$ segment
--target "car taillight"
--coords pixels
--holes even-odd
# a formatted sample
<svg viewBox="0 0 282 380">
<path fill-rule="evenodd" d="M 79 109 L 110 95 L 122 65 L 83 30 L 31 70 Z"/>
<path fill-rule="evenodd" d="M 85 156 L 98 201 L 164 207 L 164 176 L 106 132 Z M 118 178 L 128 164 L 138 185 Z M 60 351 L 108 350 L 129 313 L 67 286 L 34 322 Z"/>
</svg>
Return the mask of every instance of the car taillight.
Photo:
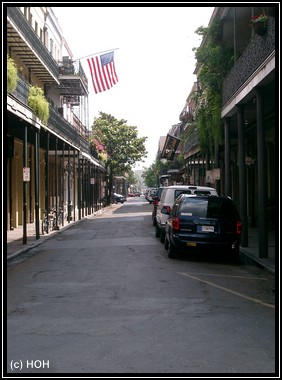
<svg viewBox="0 0 282 380">
<path fill-rule="evenodd" d="M 172 226 L 173 230 L 178 231 L 180 228 L 180 221 L 178 217 L 174 217 L 172 220 Z"/>
<path fill-rule="evenodd" d="M 241 234 L 242 230 L 242 223 L 239 221 L 237 221 L 236 232 L 237 234 Z"/>
</svg>

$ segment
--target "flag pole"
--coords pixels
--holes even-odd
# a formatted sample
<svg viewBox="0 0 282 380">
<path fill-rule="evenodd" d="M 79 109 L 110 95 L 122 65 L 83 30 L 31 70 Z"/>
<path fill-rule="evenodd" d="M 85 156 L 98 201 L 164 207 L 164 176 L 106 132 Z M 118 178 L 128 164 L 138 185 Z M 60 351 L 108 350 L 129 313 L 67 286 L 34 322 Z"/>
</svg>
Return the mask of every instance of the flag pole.
<svg viewBox="0 0 282 380">
<path fill-rule="evenodd" d="M 95 53 L 82 57 L 79 58 L 73 61 L 73 62 L 86 58 L 91 56 L 96 55 L 103 53 L 104 53 L 111 51 L 120 49 L 118 48 L 113 48 L 115 49 L 111 49 L 103 51 L 102 51 Z"/>
</svg>

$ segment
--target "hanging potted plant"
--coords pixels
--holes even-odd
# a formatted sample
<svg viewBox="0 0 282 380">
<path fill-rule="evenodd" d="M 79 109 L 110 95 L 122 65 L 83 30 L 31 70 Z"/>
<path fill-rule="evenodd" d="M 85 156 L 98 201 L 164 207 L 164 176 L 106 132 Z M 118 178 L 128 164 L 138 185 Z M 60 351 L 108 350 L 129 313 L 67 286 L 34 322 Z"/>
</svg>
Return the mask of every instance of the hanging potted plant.
<svg viewBox="0 0 282 380">
<path fill-rule="evenodd" d="M 266 34 L 267 29 L 268 17 L 267 15 L 263 14 L 259 15 L 257 15 L 252 17 L 251 19 L 251 23 L 254 29 L 255 33 L 262 36 L 262 35 Z"/>
<path fill-rule="evenodd" d="M 28 102 L 28 106 L 32 108 L 37 117 L 45 124 L 47 123 L 49 116 L 49 106 L 48 102 L 45 97 L 43 91 L 40 87 L 35 86 L 31 86 L 29 91 Z"/>
<path fill-rule="evenodd" d="M 15 90 L 17 86 L 18 80 L 17 68 L 14 61 L 11 57 L 7 56 L 7 90 L 9 93 L 13 93 Z"/>
</svg>

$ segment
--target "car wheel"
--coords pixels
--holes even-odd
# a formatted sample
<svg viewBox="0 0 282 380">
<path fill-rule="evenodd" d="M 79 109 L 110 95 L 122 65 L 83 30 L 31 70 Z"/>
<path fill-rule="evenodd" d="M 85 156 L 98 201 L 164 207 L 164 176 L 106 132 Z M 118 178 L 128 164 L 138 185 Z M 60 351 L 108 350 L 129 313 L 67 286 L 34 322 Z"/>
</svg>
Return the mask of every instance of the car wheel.
<svg viewBox="0 0 282 380">
<path fill-rule="evenodd" d="M 165 239 L 165 232 L 162 230 L 160 230 L 160 239 L 161 243 L 164 243 Z"/>
<path fill-rule="evenodd" d="M 160 237 L 160 229 L 157 224 L 156 222 L 155 233 L 155 237 L 158 238 Z"/>
<path fill-rule="evenodd" d="M 174 259 L 177 258 L 177 254 L 175 246 L 172 244 L 170 240 L 168 242 L 168 256 L 170 259 Z"/>
</svg>

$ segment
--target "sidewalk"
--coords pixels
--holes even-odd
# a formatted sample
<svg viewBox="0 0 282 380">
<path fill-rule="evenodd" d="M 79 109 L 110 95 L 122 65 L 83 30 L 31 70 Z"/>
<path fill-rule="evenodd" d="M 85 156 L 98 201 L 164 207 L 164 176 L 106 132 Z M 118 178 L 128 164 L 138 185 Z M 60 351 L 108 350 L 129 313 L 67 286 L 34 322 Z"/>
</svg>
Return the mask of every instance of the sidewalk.
<svg viewBox="0 0 282 380">
<path fill-rule="evenodd" d="M 64 226 L 61 226 L 59 230 L 49 231 L 49 233 L 42 235 L 41 232 L 41 224 L 40 227 L 40 238 L 36 239 L 35 223 L 27 224 L 27 243 L 23 245 L 23 227 L 21 226 L 12 230 L 8 230 L 6 235 L 7 251 L 7 261 L 41 244 L 46 240 L 50 238 L 55 234 L 60 233 L 71 226 L 75 223 L 79 223 L 84 220 L 90 218 L 101 215 L 114 206 L 111 205 L 86 216 L 83 217 L 79 220 L 77 215 L 75 221 L 69 221 L 64 220 Z"/>
<path fill-rule="evenodd" d="M 259 258 L 259 254 L 258 243 L 259 240 L 258 235 L 258 228 L 248 228 L 248 247 L 240 247 L 240 252 L 246 256 L 260 266 L 269 271 L 275 274 L 275 242 L 275 231 L 268 231 L 268 258 Z M 279 258 L 277 261 L 278 262 Z"/>
<path fill-rule="evenodd" d="M 69 222 L 65 221 L 63 227 L 56 231 L 50 231 L 48 235 L 40 235 L 40 239 L 36 239 L 35 224 L 27 224 L 27 244 L 23 244 L 23 230 L 22 226 L 11 231 L 7 231 L 7 261 L 22 253 L 27 251 L 42 243 L 47 239 L 51 238 L 55 234 L 61 232 L 75 223 L 79 223 L 86 218 L 90 218 L 101 215 L 113 206 L 109 206 L 79 220 Z M 241 247 L 240 252 L 261 267 L 275 274 L 275 231 L 269 231 L 269 235 L 268 258 L 259 258 L 258 241 L 258 229 L 253 228 L 249 228 L 248 233 L 248 247 Z"/>
</svg>

